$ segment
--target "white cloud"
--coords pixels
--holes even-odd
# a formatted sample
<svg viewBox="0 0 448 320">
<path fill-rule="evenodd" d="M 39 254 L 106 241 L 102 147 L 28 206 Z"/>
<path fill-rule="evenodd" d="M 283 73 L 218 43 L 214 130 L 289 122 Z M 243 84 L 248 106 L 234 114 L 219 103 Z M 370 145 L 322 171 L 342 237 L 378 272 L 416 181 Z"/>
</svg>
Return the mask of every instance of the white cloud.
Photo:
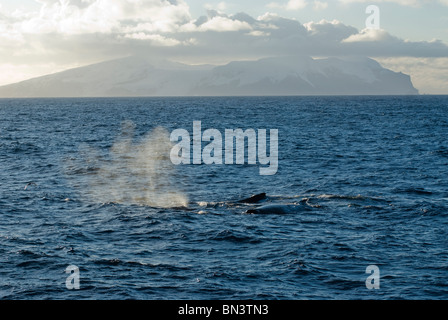
<svg viewBox="0 0 448 320">
<path fill-rule="evenodd" d="M 110 2 L 105 0 L 39 0 L 42 5 L 40 12 L 32 14 L 21 13 L 0 19 L 1 59 L 9 51 L 16 55 L 23 54 L 31 55 L 32 51 L 48 54 L 52 51 L 61 55 L 63 51 L 84 48 L 86 54 L 92 44 L 97 46 L 93 51 L 97 53 L 114 48 L 114 52 L 131 51 L 135 48 L 125 40 L 139 40 L 139 50 L 153 46 L 188 46 L 190 51 L 192 46 L 190 39 L 196 39 L 197 55 L 201 49 L 218 54 L 226 55 L 229 47 L 234 47 L 232 51 L 244 55 L 250 52 L 255 55 L 302 53 L 314 55 L 318 54 L 323 55 L 359 54 L 373 56 L 401 55 L 406 56 L 441 56 L 446 55 L 447 46 L 441 42 L 407 42 L 392 36 L 384 30 L 359 30 L 337 21 L 310 22 L 304 25 L 293 19 L 288 19 L 272 13 L 267 13 L 257 18 L 244 14 L 228 15 L 217 11 L 209 10 L 208 15 L 194 20 L 190 15 L 188 5 L 182 0 L 127 0 Z M 306 6 L 306 1 L 289 1 L 288 4 L 295 8 Z M 323 8 L 327 2 L 314 1 L 315 5 Z M 178 54 L 189 53 L 181 50 Z M 247 35 L 251 35 L 253 39 L 247 39 Z M 345 1 L 363 1 L 361 0 L 341 0 Z M 98 49 L 99 40 L 101 44 Z"/>
<path fill-rule="evenodd" d="M 308 1 L 306 0 L 290 0 L 285 4 L 281 4 L 277 2 L 272 2 L 267 5 L 268 8 L 277 8 L 289 10 L 298 10 L 303 9 L 308 5 Z"/>
<path fill-rule="evenodd" d="M 308 37 L 315 47 L 323 44 L 328 48 L 324 51 L 332 50 L 327 47 L 331 46 L 335 48 L 340 47 L 343 41 L 348 38 L 359 33 L 356 28 L 348 26 L 336 20 L 330 21 L 322 20 L 318 22 L 311 22 L 304 24 L 304 25 L 308 32 Z"/>
<path fill-rule="evenodd" d="M 380 29 L 370 29 L 366 28 L 367 29 L 363 29 L 361 32 L 352 35 L 342 41 L 344 43 L 368 42 L 385 42 L 392 41 L 397 38 L 392 37 L 389 33 L 384 30 Z"/>
<path fill-rule="evenodd" d="M 188 32 L 192 33 L 197 32 L 209 32 L 207 31 L 216 32 L 230 32 L 246 30 L 251 30 L 252 28 L 248 22 L 242 21 L 234 19 L 233 18 L 223 14 L 218 15 L 217 12 L 212 12 L 214 15 L 205 20 L 201 19 L 195 20 L 181 26 L 178 31 L 183 32 Z"/>
<path fill-rule="evenodd" d="M 299 10 L 305 8 L 307 5 L 308 4 L 306 0 L 289 0 L 289 1 L 286 6 L 286 9 L 291 10 Z"/>
<path fill-rule="evenodd" d="M 316 1 L 314 1 L 313 6 L 314 10 L 319 11 L 326 9 L 328 6 L 328 2 Z"/>
<path fill-rule="evenodd" d="M 206 3 L 204 6 L 205 9 L 210 10 L 217 10 L 221 12 L 224 12 L 227 8 L 228 6 L 226 2 L 222 1 L 223 2 L 219 2 L 217 5 L 209 4 L 211 3 Z"/>
<path fill-rule="evenodd" d="M 209 31 L 226 32 L 230 31 L 249 30 L 253 29 L 247 22 L 231 19 L 227 17 L 216 16 L 211 19 L 205 23 L 199 26 L 198 31 Z"/>
<path fill-rule="evenodd" d="M 258 30 L 254 31 L 252 31 L 246 34 L 256 37 L 266 37 L 270 36 L 270 33 L 269 32 L 265 32 Z"/>
<path fill-rule="evenodd" d="M 74 34 L 95 33 L 107 33 L 118 32 L 130 22 L 135 23 L 144 23 L 148 26 L 151 26 L 151 31 L 161 31 L 163 32 L 175 30 L 177 26 L 190 20 L 189 8 L 187 4 L 182 0 L 168 2 L 163 0 L 127 0 L 117 1 L 95 0 L 38 0 L 42 5 L 41 9 L 30 18 L 25 19 L 21 22 L 17 23 L 15 27 L 26 33 L 38 34 L 47 33 Z"/>
<path fill-rule="evenodd" d="M 258 17 L 257 16 L 257 20 L 262 21 L 266 21 L 271 20 L 277 18 L 279 18 L 279 15 L 275 13 L 270 12 L 266 12 L 266 13 Z"/>
</svg>

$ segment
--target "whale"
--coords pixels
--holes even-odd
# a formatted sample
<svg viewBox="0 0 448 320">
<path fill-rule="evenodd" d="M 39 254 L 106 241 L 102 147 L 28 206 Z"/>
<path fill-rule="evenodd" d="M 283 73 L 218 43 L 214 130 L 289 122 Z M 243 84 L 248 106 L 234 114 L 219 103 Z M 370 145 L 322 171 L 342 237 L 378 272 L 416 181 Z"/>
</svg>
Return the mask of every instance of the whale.
<svg viewBox="0 0 448 320">
<path fill-rule="evenodd" d="M 251 197 L 237 201 L 240 203 L 257 203 L 263 200 L 266 200 L 267 198 L 266 193 L 259 193 L 261 194 L 252 195 Z"/>
<path fill-rule="evenodd" d="M 270 204 L 266 205 L 255 208 L 250 209 L 245 212 L 248 214 L 290 214 L 296 212 L 299 206 L 295 205 Z"/>
<path fill-rule="evenodd" d="M 314 208 L 320 206 L 309 203 L 310 198 L 303 198 L 299 200 L 296 200 L 297 196 L 293 198 L 297 201 L 287 203 L 271 202 L 273 200 L 287 200 L 285 199 L 277 199 L 280 197 L 269 197 L 264 193 L 258 193 L 244 199 L 227 202 L 205 203 L 201 204 L 198 202 L 199 206 L 211 208 L 211 207 L 215 208 L 220 206 L 224 206 L 240 208 L 244 208 L 243 214 L 253 214 L 262 215 L 271 214 L 278 215 L 293 214 Z M 189 209 L 184 207 L 184 210 L 195 211 L 199 209 L 193 208 Z M 203 209 L 198 212 L 201 214 L 207 213 Z"/>
</svg>

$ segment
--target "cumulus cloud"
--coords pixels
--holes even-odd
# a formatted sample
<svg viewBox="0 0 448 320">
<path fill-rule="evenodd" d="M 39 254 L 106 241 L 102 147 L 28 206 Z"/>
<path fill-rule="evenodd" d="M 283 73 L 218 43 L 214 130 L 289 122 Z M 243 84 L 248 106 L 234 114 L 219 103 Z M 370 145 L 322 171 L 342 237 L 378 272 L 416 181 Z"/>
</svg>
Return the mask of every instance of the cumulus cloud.
<svg viewBox="0 0 448 320">
<path fill-rule="evenodd" d="M 354 43 L 373 42 L 378 43 L 378 42 L 382 43 L 393 42 L 398 40 L 398 38 L 394 37 L 392 37 L 389 33 L 384 30 L 380 29 L 374 29 L 366 28 L 368 29 L 363 29 L 361 32 L 354 34 L 351 35 L 342 41 L 344 43 Z"/>
<path fill-rule="evenodd" d="M 177 47 L 176 55 L 188 54 L 201 55 L 201 51 L 225 56 L 227 51 L 233 52 L 232 60 L 239 52 L 242 57 L 250 55 L 295 54 L 318 55 L 360 54 L 370 56 L 447 56 L 447 46 L 440 41 L 424 42 L 409 42 L 393 36 L 384 30 L 360 30 L 337 21 L 328 21 L 310 22 L 303 24 L 296 20 L 269 13 L 255 18 L 243 13 L 230 15 L 214 10 L 208 10 L 207 15 L 194 19 L 190 15 L 188 5 L 182 0 L 125 0 L 112 2 L 104 0 L 38 0 L 42 5 L 39 12 L 31 13 L 18 13 L 7 16 L 3 13 L 0 20 L 0 39 L 3 45 L 0 52 L 12 51 L 16 56 L 42 52 L 71 50 L 75 46 L 77 50 L 87 50 L 90 45 L 97 47 L 100 43 L 105 55 L 111 48 L 113 53 L 137 50 L 150 49 L 154 52 L 161 52 L 157 47 Z M 286 5 L 295 8 L 304 7 L 308 2 L 290 0 Z M 92 52 L 99 52 L 102 48 L 92 48 Z M 323 2 L 315 1 L 319 6 L 323 7 Z M 164 55 L 170 51 L 162 51 Z"/>
<path fill-rule="evenodd" d="M 208 19 L 204 17 L 181 26 L 178 30 L 182 32 L 204 32 L 208 31 L 221 32 L 226 32 L 248 30 L 252 30 L 251 25 L 246 21 L 239 20 L 228 16 L 224 14 L 221 14 L 216 11 L 210 10 Z"/>
<path fill-rule="evenodd" d="M 305 8 L 308 4 L 307 0 L 290 0 L 285 4 L 284 4 L 276 2 L 272 2 L 267 5 L 268 8 L 280 8 L 288 10 L 299 10 Z"/>
<path fill-rule="evenodd" d="M 356 54 L 361 54 L 376 57 L 396 57 L 400 56 L 417 57 L 448 57 L 448 46 L 440 40 L 424 41 L 410 41 L 401 39 L 390 34 L 386 31 L 381 29 L 364 29 L 359 32 L 351 35 L 347 38 L 342 40 L 341 44 L 344 45 Z"/>
<path fill-rule="evenodd" d="M 309 37 L 316 41 L 321 42 L 327 42 L 329 41 L 337 43 L 343 42 L 352 37 L 358 36 L 358 31 L 355 27 L 348 26 L 337 20 L 330 21 L 322 20 L 318 22 L 312 21 L 304 24 L 308 32 Z"/>
<path fill-rule="evenodd" d="M 108 33 L 119 32 L 123 28 L 131 26 L 141 29 L 143 24 L 150 32 L 165 32 L 174 31 L 179 24 L 187 22 L 191 19 L 188 5 L 182 0 L 173 1 L 161 0 L 127 0 L 117 1 L 95 0 L 38 0 L 42 5 L 41 10 L 30 16 L 23 16 L 21 21 L 17 21 L 14 27 L 24 33 L 37 34 L 48 33 L 73 34 L 96 33 Z"/>
<path fill-rule="evenodd" d="M 286 9 L 291 10 L 297 10 L 305 8 L 307 5 L 308 4 L 306 0 L 289 0 L 287 4 L 286 5 Z"/>
<path fill-rule="evenodd" d="M 217 5 L 213 5 L 209 3 L 206 3 L 204 6 L 205 9 L 210 10 L 215 10 L 215 9 L 221 12 L 224 12 L 227 8 L 227 3 L 223 1 L 221 3 L 220 1 Z"/>
</svg>

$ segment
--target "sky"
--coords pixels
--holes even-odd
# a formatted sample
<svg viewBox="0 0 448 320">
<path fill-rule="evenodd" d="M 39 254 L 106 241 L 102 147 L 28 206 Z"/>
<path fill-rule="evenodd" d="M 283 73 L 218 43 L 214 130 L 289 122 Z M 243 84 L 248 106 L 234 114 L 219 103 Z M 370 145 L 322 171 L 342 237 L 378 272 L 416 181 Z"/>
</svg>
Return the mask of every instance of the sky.
<svg viewBox="0 0 448 320">
<path fill-rule="evenodd" d="M 235 1 L 163 0 L 0 0 L 0 86 L 89 64 L 131 55 L 142 55 L 150 57 L 160 57 L 191 64 L 223 64 L 235 60 L 251 60 L 270 56 L 293 55 L 307 55 L 317 58 L 323 57 L 360 55 L 372 58 L 393 71 L 409 74 L 416 88 L 423 94 L 448 94 L 448 0 L 383 0 L 377 1 L 355 0 L 243 0 Z M 375 5 L 379 10 L 379 25 L 369 26 L 365 23 L 373 13 L 365 13 L 369 5 Z"/>
</svg>

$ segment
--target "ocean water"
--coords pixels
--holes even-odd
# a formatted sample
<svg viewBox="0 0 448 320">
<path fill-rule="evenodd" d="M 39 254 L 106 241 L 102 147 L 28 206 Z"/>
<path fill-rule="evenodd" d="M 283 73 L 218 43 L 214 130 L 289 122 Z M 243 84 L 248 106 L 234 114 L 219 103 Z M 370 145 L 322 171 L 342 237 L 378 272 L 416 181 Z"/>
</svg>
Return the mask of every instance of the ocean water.
<svg viewBox="0 0 448 320">
<path fill-rule="evenodd" d="M 448 96 L 417 96 L 413 97 L 272 97 L 196 98 L 62 99 L 0 99 L 0 299 L 269 299 L 448 299 Z M 169 133 L 180 127 L 192 132 L 193 121 L 202 121 L 202 129 L 279 129 L 277 175 L 261 176 L 258 165 L 172 165 L 167 155 L 171 149 Z M 289 213 L 246 214 L 247 210 L 268 204 L 281 204 L 290 209 Z M 79 289 L 68 290 L 66 268 L 71 265 L 79 267 Z M 241 203 L 237 201 L 259 193 L 266 193 L 268 198 L 259 203 Z M 366 267 L 377 265 L 376 279 L 371 282 Z M 366 282 L 377 285 L 377 289 L 368 289 Z"/>
</svg>

